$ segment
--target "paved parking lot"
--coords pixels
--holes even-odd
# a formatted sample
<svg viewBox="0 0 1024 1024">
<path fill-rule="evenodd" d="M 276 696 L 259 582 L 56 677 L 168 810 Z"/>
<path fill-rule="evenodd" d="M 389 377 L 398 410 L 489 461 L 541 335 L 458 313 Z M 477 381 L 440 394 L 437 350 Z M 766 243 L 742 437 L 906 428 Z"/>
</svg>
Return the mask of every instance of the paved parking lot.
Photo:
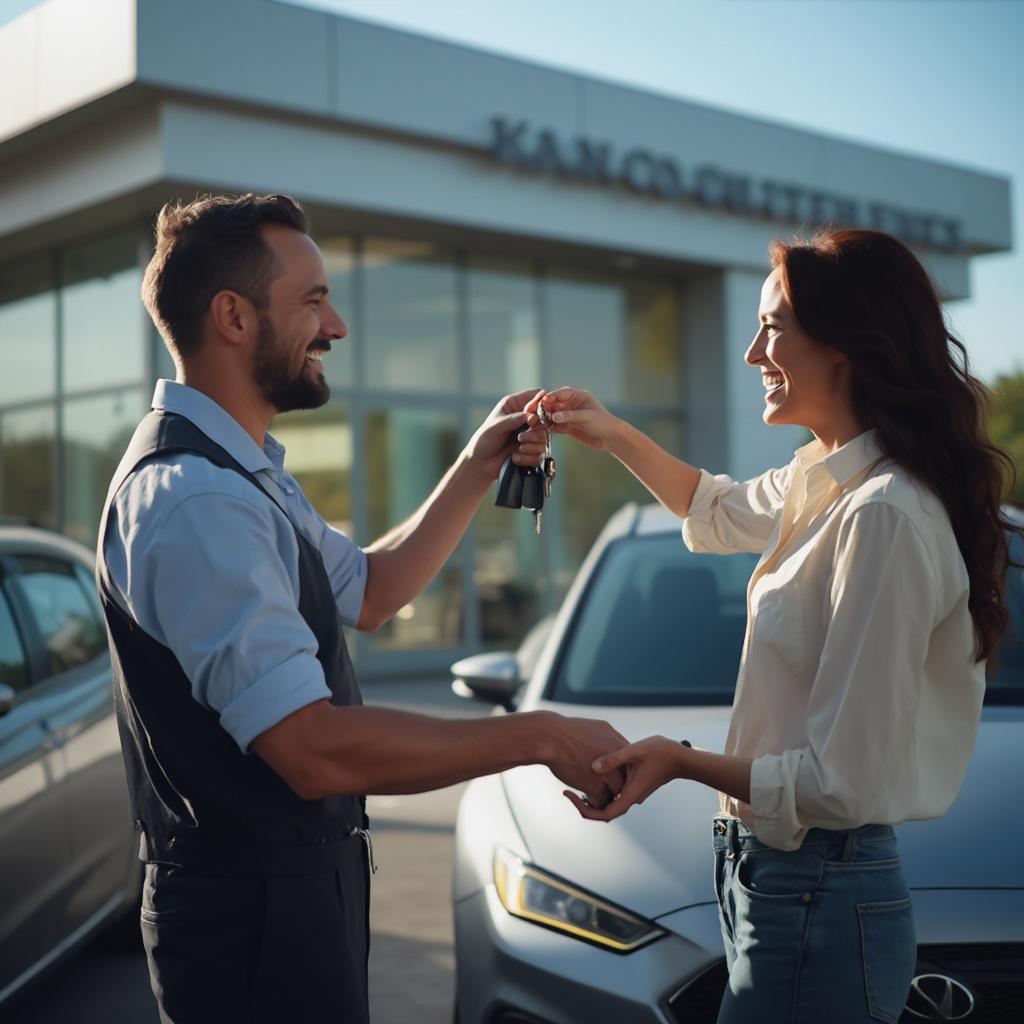
<svg viewBox="0 0 1024 1024">
<path fill-rule="evenodd" d="M 377 797 L 369 802 L 378 872 L 374 879 L 370 976 L 372 1020 L 377 1024 L 451 1024 L 453 1003 L 454 971 L 450 901 L 452 834 L 461 785 L 437 792 L 407 797 Z M 3 1024 L 159 1024 L 150 989 L 142 948 L 123 948 L 102 939 L 59 968 L 8 1013 L 0 1015 Z M 470 717 L 486 713 L 486 708 L 453 697 L 445 679 L 423 683 L 375 684 L 365 687 L 367 702 L 453 717 Z"/>
</svg>

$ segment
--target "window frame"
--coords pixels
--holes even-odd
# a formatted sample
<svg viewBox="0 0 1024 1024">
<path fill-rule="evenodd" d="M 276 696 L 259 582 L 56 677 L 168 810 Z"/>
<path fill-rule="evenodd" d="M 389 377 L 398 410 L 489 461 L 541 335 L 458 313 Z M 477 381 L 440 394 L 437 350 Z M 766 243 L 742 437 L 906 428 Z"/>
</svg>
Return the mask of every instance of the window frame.
<svg viewBox="0 0 1024 1024">
<path fill-rule="evenodd" d="M 5 601 L 11 617 L 21 648 L 25 666 L 26 680 L 21 688 L 14 688 L 16 704 L 21 694 L 28 692 L 35 686 L 37 679 L 37 667 L 35 663 L 35 646 L 28 631 L 31 627 L 20 591 L 8 583 L 17 570 L 15 561 L 8 557 L 7 552 L 0 550 L 0 601 Z"/>
<path fill-rule="evenodd" d="M 50 661 L 44 638 L 37 623 L 35 614 L 17 579 L 23 574 L 17 559 L 21 556 L 45 557 L 67 564 L 77 585 L 82 586 L 81 579 L 75 569 L 76 564 L 91 575 L 93 568 L 86 561 L 61 546 L 48 544 L 41 540 L 0 540 L 0 568 L 3 574 L 3 590 L 8 599 L 25 648 L 29 671 L 29 679 L 26 686 L 16 692 L 15 707 L 25 699 L 31 699 L 71 685 L 93 676 L 101 669 L 105 671 L 109 663 L 109 649 L 105 646 L 93 657 L 80 664 L 56 673 L 49 672 Z M 91 611 L 95 610 L 93 603 L 85 593 L 86 602 Z M 107 624 L 100 618 L 100 623 L 105 633 Z"/>
</svg>

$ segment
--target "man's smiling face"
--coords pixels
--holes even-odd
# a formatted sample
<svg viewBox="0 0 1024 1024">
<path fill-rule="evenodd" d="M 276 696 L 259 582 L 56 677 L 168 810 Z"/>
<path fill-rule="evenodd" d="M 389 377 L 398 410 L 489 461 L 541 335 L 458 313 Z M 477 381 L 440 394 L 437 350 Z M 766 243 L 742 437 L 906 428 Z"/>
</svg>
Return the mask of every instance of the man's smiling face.
<svg viewBox="0 0 1024 1024">
<path fill-rule="evenodd" d="M 265 399 L 280 412 L 319 407 L 327 402 L 330 393 L 321 362 L 323 354 L 331 349 L 331 339 L 344 339 L 348 332 L 347 326 L 329 302 L 327 276 L 319 249 L 307 235 L 285 226 L 269 225 L 262 229 L 263 239 L 275 258 L 273 275 L 268 291 L 268 305 L 260 314 L 260 332 L 253 355 L 252 374 Z"/>
</svg>

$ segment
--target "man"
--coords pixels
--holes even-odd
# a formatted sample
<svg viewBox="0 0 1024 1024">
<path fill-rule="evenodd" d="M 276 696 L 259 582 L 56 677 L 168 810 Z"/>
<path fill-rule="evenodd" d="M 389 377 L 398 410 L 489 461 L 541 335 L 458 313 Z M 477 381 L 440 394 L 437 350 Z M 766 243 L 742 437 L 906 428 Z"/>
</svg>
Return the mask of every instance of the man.
<svg viewBox="0 0 1024 1024">
<path fill-rule="evenodd" d="M 299 205 L 287 197 L 246 195 L 165 206 L 158 219 L 156 247 L 143 281 L 143 301 L 175 359 L 178 381 L 159 381 L 150 414 L 142 421 L 112 481 L 100 534 L 98 579 L 111 641 L 118 720 L 146 875 L 141 924 L 162 1021 L 367 1021 L 369 843 L 363 795 L 419 792 L 528 763 L 542 763 L 600 807 L 621 787 L 618 775 L 595 776 L 590 762 L 626 742 L 606 723 L 541 714 L 456 722 L 362 706 L 341 626 L 376 630 L 424 589 L 451 554 L 511 449 L 532 391 L 507 397 L 494 409 L 419 511 L 364 551 L 324 523 L 283 468 L 284 449 L 266 432 L 276 412 L 320 406 L 329 398 L 320 356 L 348 330 L 330 303 L 327 276 Z"/>
</svg>

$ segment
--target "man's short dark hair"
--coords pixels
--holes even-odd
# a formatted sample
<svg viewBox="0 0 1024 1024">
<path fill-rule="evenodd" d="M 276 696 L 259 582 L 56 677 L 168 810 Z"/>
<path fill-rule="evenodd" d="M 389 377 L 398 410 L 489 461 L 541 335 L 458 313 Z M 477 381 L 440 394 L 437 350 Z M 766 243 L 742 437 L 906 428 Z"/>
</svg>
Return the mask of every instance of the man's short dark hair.
<svg viewBox="0 0 1024 1024">
<path fill-rule="evenodd" d="M 262 237 L 261 226 L 278 223 L 307 234 L 308 220 L 300 204 L 286 195 L 203 196 L 187 204 L 176 201 L 165 204 L 157 217 L 155 250 L 146 269 L 142 286 L 142 300 L 172 354 L 182 358 L 196 354 L 201 346 L 202 320 L 214 295 L 223 290 L 233 290 L 249 299 L 259 309 L 266 309 L 269 285 L 274 275 L 274 256 Z"/>
</svg>

